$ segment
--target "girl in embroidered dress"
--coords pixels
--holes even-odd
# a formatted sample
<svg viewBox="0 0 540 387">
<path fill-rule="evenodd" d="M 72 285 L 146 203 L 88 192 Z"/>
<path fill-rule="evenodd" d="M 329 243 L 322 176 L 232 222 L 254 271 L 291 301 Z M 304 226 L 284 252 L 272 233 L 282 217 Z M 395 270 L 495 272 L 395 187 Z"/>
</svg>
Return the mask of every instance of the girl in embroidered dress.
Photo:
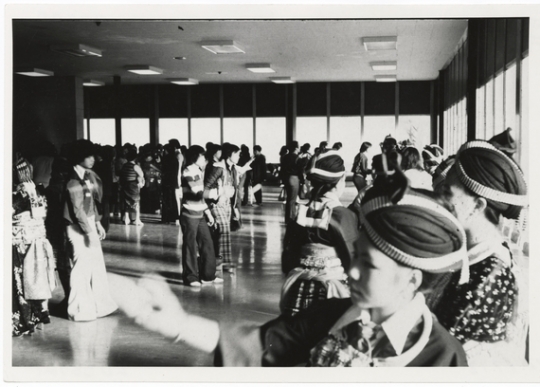
<svg viewBox="0 0 540 387">
<path fill-rule="evenodd" d="M 519 167 L 512 159 L 486 141 L 472 141 L 463 145 L 456 156 L 454 165 L 449 171 L 443 183 L 439 187 L 453 206 L 457 217 L 464 227 L 467 234 L 467 246 L 471 269 L 470 282 L 459 285 L 455 273 L 441 296 L 439 304 L 434 310 L 441 323 L 464 345 L 470 366 L 508 366 L 513 365 L 526 366 L 526 338 L 528 326 L 528 302 L 526 298 L 526 288 L 522 274 L 500 232 L 499 225 L 501 217 L 518 220 L 521 210 L 527 203 L 525 179 Z"/>
<path fill-rule="evenodd" d="M 139 324 L 176 341 L 180 340 L 199 349 L 216 355 L 216 365 L 235 366 L 292 366 L 308 363 L 313 366 L 466 366 L 465 354 L 460 344 L 432 316 L 421 293 L 429 284 L 432 274 L 461 269 L 462 281 L 468 281 L 468 263 L 465 246 L 465 233 L 456 218 L 433 198 L 434 193 L 406 188 L 407 180 L 403 178 L 389 188 L 376 186 L 368 191 L 362 203 L 361 216 L 364 230 L 357 242 L 357 249 L 349 269 L 351 298 L 325 300 L 291 317 L 283 315 L 261 326 L 228 325 L 186 313 L 164 281 L 147 278 L 140 281 L 138 286 L 124 278 L 117 278 L 130 293 L 142 295 L 136 299 L 146 300 L 146 305 L 130 304 L 131 298 L 120 300 L 124 311 Z M 178 325 L 169 324 L 174 320 Z"/>
<path fill-rule="evenodd" d="M 335 149 L 319 155 L 307 175 L 312 184 L 311 199 L 307 205 L 298 205 L 296 220 L 288 223 L 283 243 L 282 264 L 283 273 L 288 274 L 282 289 L 281 309 L 282 313 L 293 315 L 309 307 L 312 303 L 332 297 L 349 298 L 349 293 L 346 283 L 346 271 L 354 254 L 354 245 L 358 238 L 357 219 L 356 215 L 341 204 L 340 199 L 345 187 L 345 169 L 343 160 Z"/>
</svg>

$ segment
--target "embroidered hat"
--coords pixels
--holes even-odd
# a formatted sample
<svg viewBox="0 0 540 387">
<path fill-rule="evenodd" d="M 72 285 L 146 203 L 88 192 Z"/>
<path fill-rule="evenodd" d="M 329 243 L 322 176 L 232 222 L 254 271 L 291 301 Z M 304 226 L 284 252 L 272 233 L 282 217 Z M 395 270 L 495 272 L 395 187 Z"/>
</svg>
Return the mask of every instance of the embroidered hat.
<svg viewBox="0 0 540 387">
<path fill-rule="evenodd" d="M 505 217 L 511 219 L 518 219 L 522 207 L 526 206 L 528 201 L 526 181 L 520 168 L 516 162 L 487 141 L 474 140 L 462 145 L 456 156 L 456 172 L 462 184 L 476 194 L 489 200 L 491 205 Z"/>
<path fill-rule="evenodd" d="M 334 150 L 330 150 L 317 156 L 316 157 L 315 162 L 307 174 L 307 178 L 312 182 L 329 183 L 329 184 L 336 183 L 345 175 L 345 169 L 344 162 L 339 153 Z"/>
<path fill-rule="evenodd" d="M 455 162 L 455 155 L 452 155 L 438 165 L 433 174 L 433 189 L 437 189 L 440 184 L 444 182 L 448 173 Z"/>
<path fill-rule="evenodd" d="M 447 210 L 427 191 L 406 188 L 404 194 L 397 202 L 393 202 L 387 186 L 383 184 L 379 184 L 368 190 L 361 203 L 360 214 L 360 221 L 368 237 L 375 246 L 391 258 L 404 265 L 432 273 L 442 273 L 451 271 L 461 268 L 461 274 L 460 283 L 468 282 L 469 276 L 465 231 L 456 218 Z"/>
<path fill-rule="evenodd" d="M 506 155 L 510 158 L 517 150 L 517 146 L 513 138 L 510 133 L 512 129 L 508 127 L 506 130 L 490 139 L 489 142 Z"/>
</svg>

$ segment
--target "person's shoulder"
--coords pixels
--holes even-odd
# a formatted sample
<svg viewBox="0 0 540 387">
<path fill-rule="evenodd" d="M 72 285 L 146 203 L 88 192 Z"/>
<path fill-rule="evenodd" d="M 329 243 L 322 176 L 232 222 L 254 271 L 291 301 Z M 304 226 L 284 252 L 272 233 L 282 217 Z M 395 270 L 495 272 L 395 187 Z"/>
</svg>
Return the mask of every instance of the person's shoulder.
<svg viewBox="0 0 540 387">
<path fill-rule="evenodd" d="M 466 356 L 462 344 L 452 335 L 439 323 L 435 317 L 434 318 L 432 330 L 429 341 L 427 345 L 432 352 L 437 353 L 454 353 L 461 357 L 466 358 Z"/>
</svg>

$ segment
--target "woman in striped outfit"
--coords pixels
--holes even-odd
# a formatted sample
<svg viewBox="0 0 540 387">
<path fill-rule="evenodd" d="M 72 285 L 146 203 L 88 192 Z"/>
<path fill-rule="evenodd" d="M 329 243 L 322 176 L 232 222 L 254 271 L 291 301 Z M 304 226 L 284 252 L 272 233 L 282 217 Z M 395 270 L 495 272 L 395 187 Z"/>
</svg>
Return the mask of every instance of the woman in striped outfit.
<svg viewBox="0 0 540 387">
<path fill-rule="evenodd" d="M 235 269 L 232 260 L 231 247 L 230 226 L 232 211 L 238 211 L 237 189 L 239 181 L 236 167 L 240 154 L 240 148 L 234 144 L 224 143 L 222 151 L 222 156 L 220 161 L 215 163 L 206 175 L 204 186 L 206 193 L 206 197 L 210 199 L 217 199 L 217 203 L 212 206 L 212 212 L 220 228 L 221 234 L 219 244 L 220 254 L 223 260 L 223 270 L 231 272 Z"/>
<path fill-rule="evenodd" d="M 144 174 L 140 166 L 136 164 L 135 160 L 137 156 L 137 151 L 135 147 L 130 147 L 126 154 L 127 161 L 122 168 L 120 175 L 120 181 L 122 198 L 124 206 L 124 221 L 126 225 L 130 224 L 130 212 L 135 214 L 135 220 L 132 222 L 137 226 L 142 226 L 143 224 L 140 219 L 140 189 L 145 185 Z"/>
<path fill-rule="evenodd" d="M 186 156 L 187 165 L 182 174 L 182 210 L 180 220 L 183 236 L 182 256 L 183 278 L 184 284 L 193 287 L 199 287 L 204 283 L 223 283 L 222 279 L 216 277 L 216 260 L 209 226 L 213 225 L 215 220 L 203 198 L 204 187 L 203 182 L 203 169 L 206 165 L 205 152 L 203 148 L 197 145 L 193 145 L 189 149 Z M 200 263 L 197 256 L 200 255 Z"/>
</svg>

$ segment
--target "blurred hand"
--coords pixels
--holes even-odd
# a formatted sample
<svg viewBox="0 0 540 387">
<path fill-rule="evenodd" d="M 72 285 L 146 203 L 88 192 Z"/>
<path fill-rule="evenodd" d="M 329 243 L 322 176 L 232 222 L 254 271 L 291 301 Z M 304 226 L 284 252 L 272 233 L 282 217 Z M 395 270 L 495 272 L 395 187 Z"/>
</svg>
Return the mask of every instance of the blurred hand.
<svg viewBox="0 0 540 387">
<path fill-rule="evenodd" d="M 176 339 L 180 332 L 180 330 L 187 320 L 188 315 L 184 310 L 175 294 L 173 293 L 163 277 L 157 275 L 147 276 L 140 279 L 136 282 L 127 278 L 112 274 L 109 274 L 109 282 L 111 289 L 111 294 L 121 310 L 129 317 L 133 319 L 136 323 L 146 329 L 160 334 L 169 339 Z"/>
<path fill-rule="evenodd" d="M 100 222 L 96 222 L 96 226 L 99 239 L 100 240 L 104 240 L 106 236 L 106 232 L 103 227 L 101 223 Z"/>
<path fill-rule="evenodd" d="M 207 214 L 208 224 L 211 228 L 214 225 L 215 221 L 215 220 L 211 213 Z"/>
</svg>

